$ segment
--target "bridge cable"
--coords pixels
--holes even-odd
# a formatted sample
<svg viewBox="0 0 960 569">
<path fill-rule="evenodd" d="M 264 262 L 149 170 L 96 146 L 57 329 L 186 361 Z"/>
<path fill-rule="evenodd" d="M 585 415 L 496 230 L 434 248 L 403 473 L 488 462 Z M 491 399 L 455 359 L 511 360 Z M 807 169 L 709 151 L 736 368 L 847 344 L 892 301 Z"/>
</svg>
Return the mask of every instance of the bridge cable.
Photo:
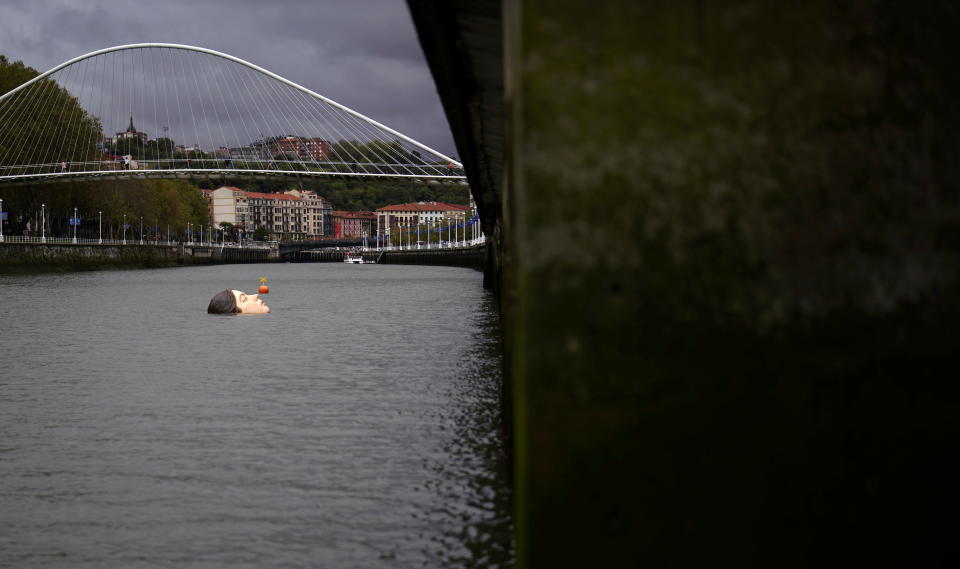
<svg viewBox="0 0 960 569">
<path fill-rule="evenodd" d="M 7 164 L 7 157 L 15 158 L 9 162 L 8 168 L 12 171 L 16 168 L 20 152 L 16 145 L 18 140 L 24 140 L 25 136 L 17 136 L 21 133 L 26 132 L 28 121 L 21 121 L 11 120 L 16 117 L 21 107 L 30 103 L 36 103 L 36 99 L 26 96 L 27 92 L 32 94 L 35 89 L 40 95 L 46 83 L 39 82 L 34 84 L 25 92 L 25 96 L 13 100 L 7 99 L 10 103 L 3 102 L 7 108 L 4 112 L 3 120 L 0 124 L 0 132 L 6 133 L 0 141 L 0 145 L 5 149 L 0 160 L 0 164 Z M 8 135 L 11 141 L 6 142 Z"/>
</svg>

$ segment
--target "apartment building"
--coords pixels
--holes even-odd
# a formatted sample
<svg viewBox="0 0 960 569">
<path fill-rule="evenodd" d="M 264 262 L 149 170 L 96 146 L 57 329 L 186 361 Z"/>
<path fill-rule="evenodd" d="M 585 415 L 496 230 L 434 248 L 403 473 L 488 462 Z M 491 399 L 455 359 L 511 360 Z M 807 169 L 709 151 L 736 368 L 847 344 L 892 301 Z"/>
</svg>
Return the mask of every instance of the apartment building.
<svg viewBox="0 0 960 569">
<path fill-rule="evenodd" d="M 222 187 L 210 193 L 211 212 L 214 226 L 226 221 L 243 230 L 246 234 L 251 235 L 261 226 L 267 231 L 271 239 L 282 240 L 315 238 L 327 235 L 332 229 L 330 221 L 332 209 L 328 201 L 311 191 L 292 190 L 282 193 L 271 193 L 249 192 L 233 187 Z"/>
<path fill-rule="evenodd" d="M 332 235 L 332 206 L 326 199 L 309 190 L 289 190 L 285 193 L 300 200 L 300 204 L 302 219 L 302 224 L 308 237 L 320 237 Z"/>
<path fill-rule="evenodd" d="M 221 223 L 226 222 L 238 227 L 242 227 L 246 219 L 247 213 L 245 192 L 239 188 L 223 186 L 209 193 L 208 197 L 211 215 L 211 220 L 216 227 Z"/>
<path fill-rule="evenodd" d="M 290 136 L 270 138 L 265 142 L 260 142 L 259 146 L 265 150 L 269 158 L 281 156 L 293 156 L 305 160 L 326 160 L 331 150 L 331 146 L 329 142 L 320 138 L 310 138 Z"/>
<path fill-rule="evenodd" d="M 332 236 L 339 238 L 362 237 L 366 236 L 371 237 L 374 235 L 374 230 L 376 222 L 376 216 L 373 212 L 365 211 L 352 211 L 334 210 L 332 214 L 333 229 Z"/>
<path fill-rule="evenodd" d="M 377 235 L 382 236 L 389 235 L 392 228 L 399 227 L 415 227 L 419 225 L 442 225 L 446 223 L 457 223 L 465 221 L 468 206 L 436 202 L 417 202 L 412 203 L 389 205 L 375 211 L 377 218 Z"/>
</svg>

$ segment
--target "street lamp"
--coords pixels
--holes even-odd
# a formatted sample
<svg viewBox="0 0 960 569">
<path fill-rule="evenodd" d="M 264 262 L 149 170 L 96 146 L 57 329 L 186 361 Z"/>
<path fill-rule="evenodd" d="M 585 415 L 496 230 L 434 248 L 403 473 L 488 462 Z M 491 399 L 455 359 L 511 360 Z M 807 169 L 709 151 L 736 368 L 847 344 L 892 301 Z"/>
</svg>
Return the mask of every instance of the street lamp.
<svg viewBox="0 0 960 569">
<path fill-rule="evenodd" d="M 46 243 L 45 230 L 45 205 L 43 202 L 41 205 L 41 228 L 42 232 L 41 241 L 42 243 Z"/>
<path fill-rule="evenodd" d="M 127 226 L 126 219 L 126 215 L 124 212 L 123 217 L 123 233 L 122 244 L 126 246 L 126 236 L 125 238 Z"/>
<path fill-rule="evenodd" d="M 75 244 L 77 243 L 77 235 L 76 237 L 78 221 L 77 214 L 77 209 L 75 206 L 74 213 L 72 222 L 73 228 L 73 238 L 72 243 Z"/>
<path fill-rule="evenodd" d="M 98 244 L 102 244 L 102 211 L 98 211 Z"/>
<path fill-rule="evenodd" d="M 143 239 L 143 219 L 141 215 L 140 217 L 140 240 L 139 244 L 142 245 L 144 244 Z"/>
<path fill-rule="evenodd" d="M 3 231 L 3 210 L 2 206 L 3 204 L 3 200 L 1 197 L 0 200 L 0 242 L 4 242 Z"/>
</svg>

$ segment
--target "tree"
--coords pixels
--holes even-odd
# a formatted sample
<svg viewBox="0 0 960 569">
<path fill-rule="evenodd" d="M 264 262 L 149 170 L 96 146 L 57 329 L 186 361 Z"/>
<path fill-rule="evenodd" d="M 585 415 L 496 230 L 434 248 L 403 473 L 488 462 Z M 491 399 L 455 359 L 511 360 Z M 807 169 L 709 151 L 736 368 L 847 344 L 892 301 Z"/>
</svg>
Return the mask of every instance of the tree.
<svg viewBox="0 0 960 569">
<path fill-rule="evenodd" d="M 268 231 L 266 229 L 263 225 L 258 225 L 255 230 L 253 238 L 258 241 L 262 241 L 266 240 L 269 235 Z"/>
<path fill-rule="evenodd" d="M 111 231 L 119 228 L 125 213 L 128 220 L 143 217 L 145 226 L 159 226 L 165 231 L 168 224 L 172 233 L 182 231 L 190 223 L 197 227 L 210 224 L 207 203 L 196 186 L 184 180 L 110 180 L 93 182 L 76 182 L 7 187 L 0 187 L 0 198 L 4 198 L 4 211 L 10 212 L 11 221 L 25 224 L 39 213 L 41 203 L 45 204 L 50 223 L 49 230 L 68 229 L 67 222 L 75 206 L 82 220 L 81 231 L 86 227 L 96 228 L 102 211 L 104 236 L 113 235 Z M 26 227 L 7 227 L 12 231 L 19 231 Z"/>
<path fill-rule="evenodd" d="M 218 226 L 221 232 L 228 235 L 233 236 L 234 226 L 231 222 L 220 222 Z"/>
<path fill-rule="evenodd" d="M 99 119 L 88 114 L 80 105 L 77 99 L 53 80 L 48 77 L 0 102 L 0 115 L 5 117 L 0 124 L 0 165 L 29 164 L 49 164 L 64 161 L 75 163 L 102 160 L 102 153 L 96 146 L 102 138 L 102 129 Z M 38 76 L 38 72 L 19 61 L 12 63 L 0 54 L 0 93 L 5 93 Z M 35 106 L 21 104 L 25 99 L 39 102 L 47 112 L 27 112 Z M 21 173 L 33 171 L 24 169 Z M 52 171 L 56 166 L 48 166 Z"/>
</svg>

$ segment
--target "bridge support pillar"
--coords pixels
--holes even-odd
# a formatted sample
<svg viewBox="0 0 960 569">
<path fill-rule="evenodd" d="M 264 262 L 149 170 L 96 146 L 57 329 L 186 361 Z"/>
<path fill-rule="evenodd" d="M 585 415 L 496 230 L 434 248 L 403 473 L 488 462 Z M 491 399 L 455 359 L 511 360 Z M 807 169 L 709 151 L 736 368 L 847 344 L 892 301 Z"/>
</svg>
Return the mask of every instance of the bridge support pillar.
<svg viewBox="0 0 960 569">
<path fill-rule="evenodd" d="M 960 87 L 950 57 L 959 12 L 877 2 L 776 4 L 754 1 L 718 4 L 693 0 L 667 3 L 518 0 L 505 5 L 507 101 L 509 111 L 504 293 L 509 377 L 514 381 L 518 552 L 521 567 L 678 567 L 945 566 L 953 562 L 957 414 L 956 343 L 960 313 L 960 202 L 957 198 Z"/>
</svg>

